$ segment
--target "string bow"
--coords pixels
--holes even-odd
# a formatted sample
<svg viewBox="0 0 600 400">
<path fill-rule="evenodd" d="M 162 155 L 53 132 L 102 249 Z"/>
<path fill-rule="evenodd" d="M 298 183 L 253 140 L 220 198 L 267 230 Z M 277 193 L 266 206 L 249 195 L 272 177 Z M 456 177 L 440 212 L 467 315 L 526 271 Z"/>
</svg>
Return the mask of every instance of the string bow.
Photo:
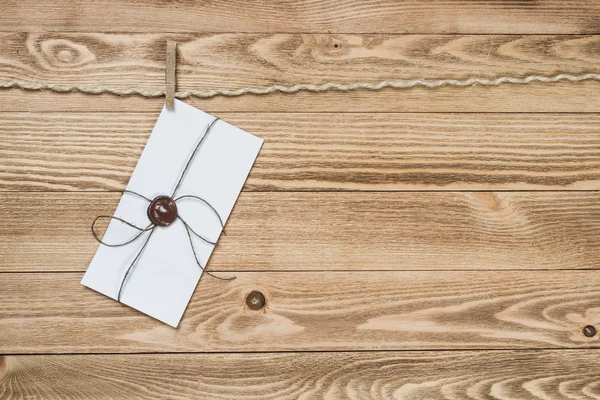
<svg viewBox="0 0 600 400">
<path fill-rule="evenodd" d="M 186 230 L 195 261 L 203 272 L 205 268 L 198 258 L 194 244 L 192 235 L 211 245 L 216 245 L 216 240 L 212 241 L 196 232 L 191 227 L 177 212 L 177 202 L 186 199 L 190 199 L 199 201 L 208 206 L 218 219 L 222 229 L 224 228 L 223 220 L 214 207 L 206 200 L 198 196 L 188 194 L 175 197 L 188 170 L 191 164 L 202 144 L 219 118 L 215 118 L 207 127 L 205 131 L 185 165 L 184 169 L 180 175 L 174 190 L 170 196 L 162 195 L 155 198 L 151 199 L 141 194 L 131 190 L 124 190 L 123 195 L 128 194 L 136 196 L 145 200 L 149 203 L 147 213 L 150 224 L 144 228 L 138 226 L 122 218 L 112 216 L 102 215 L 95 218 L 91 227 L 92 233 L 95 239 L 100 243 L 108 247 L 119 247 L 131 244 L 148 231 L 149 233 L 135 257 L 128 267 L 121 281 L 117 297 L 117 300 L 120 302 L 122 291 L 129 275 L 138 261 L 141 255 L 148 244 L 152 235 L 157 227 L 165 228 L 170 225 L 176 220 L 180 220 L 183 224 Z M 95 230 L 95 224 L 102 219 L 117 220 L 139 231 L 134 237 L 124 242 L 115 244 L 107 243 L 100 239 Z M 205 271 L 208 275 L 221 280 L 232 280 L 236 277 L 228 278 L 222 278 Z"/>
</svg>

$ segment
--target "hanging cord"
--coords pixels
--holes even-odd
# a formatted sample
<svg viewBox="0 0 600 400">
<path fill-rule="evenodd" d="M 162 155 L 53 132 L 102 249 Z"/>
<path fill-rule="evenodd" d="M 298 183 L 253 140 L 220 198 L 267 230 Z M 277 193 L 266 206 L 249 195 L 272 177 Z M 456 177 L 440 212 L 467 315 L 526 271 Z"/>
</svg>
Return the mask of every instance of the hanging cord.
<svg viewBox="0 0 600 400">
<path fill-rule="evenodd" d="M 121 302 L 121 295 L 126 281 L 150 240 L 154 231 L 158 226 L 153 223 L 144 228 L 138 226 L 118 217 L 102 215 L 95 218 L 91 227 L 92 233 L 95 239 L 103 245 L 110 247 L 119 247 L 127 245 L 137 240 L 140 236 L 146 232 L 150 232 L 144 241 L 140 249 L 128 267 L 121 281 L 117 297 L 117 301 Z M 139 232 L 130 239 L 120 243 L 107 243 L 100 239 L 95 229 L 96 222 L 103 219 L 116 220 L 121 222 L 138 231 Z M 224 229 L 224 224 L 222 218 L 214 207 L 207 201 L 199 196 L 189 195 L 184 195 L 174 198 L 192 162 L 204 141 L 210 132 L 212 128 L 219 119 L 215 118 L 207 127 L 204 133 L 195 147 L 178 179 L 175 187 L 171 196 L 174 202 L 186 199 L 193 199 L 198 200 L 208 206 L 218 219 L 222 229 Z M 194 231 L 186 221 L 177 214 L 177 218 L 181 221 L 185 227 L 195 261 L 201 270 L 212 277 L 220 280 L 229 281 L 237 277 L 223 278 L 215 275 L 205 270 L 198 258 L 197 252 L 194 245 L 192 235 L 211 245 L 216 245 L 216 240 L 212 241 Z M 150 204 L 153 200 L 141 194 L 131 190 L 124 190 L 123 194 L 129 194 L 137 196 L 145 200 Z"/>
<path fill-rule="evenodd" d="M 265 87 L 230 89 L 213 89 L 180 91 L 175 93 L 175 97 L 181 99 L 194 97 L 201 98 L 210 98 L 218 96 L 233 97 L 249 94 L 261 95 L 275 93 L 283 93 L 341 91 L 345 92 L 359 90 L 380 90 L 385 88 L 406 89 L 415 87 L 436 88 L 445 86 L 462 87 L 479 85 L 484 86 L 499 86 L 505 84 L 526 84 L 535 82 L 550 83 L 565 81 L 569 82 L 594 81 L 600 81 L 600 74 L 592 73 L 577 75 L 563 73 L 551 76 L 531 75 L 524 77 L 516 77 L 506 76 L 493 79 L 477 77 L 472 77 L 464 80 L 448 79 L 433 80 L 425 79 L 403 80 L 386 80 L 374 83 L 361 82 L 345 84 L 339 83 L 276 85 Z M 150 98 L 165 97 L 165 90 L 158 90 L 154 91 L 141 88 L 134 88 L 122 89 L 113 87 L 59 84 L 49 83 L 33 83 L 18 81 L 0 82 L 0 89 L 18 88 L 24 90 L 48 90 L 58 92 L 78 92 L 90 94 L 101 94 L 105 93 L 123 96 L 140 96 Z"/>
</svg>

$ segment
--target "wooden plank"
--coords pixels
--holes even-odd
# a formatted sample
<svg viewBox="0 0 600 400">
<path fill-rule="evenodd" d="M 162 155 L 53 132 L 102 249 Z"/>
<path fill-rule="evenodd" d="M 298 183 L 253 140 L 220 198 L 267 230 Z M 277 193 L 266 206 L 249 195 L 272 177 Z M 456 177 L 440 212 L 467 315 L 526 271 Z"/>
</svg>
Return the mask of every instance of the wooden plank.
<svg viewBox="0 0 600 400">
<path fill-rule="evenodd" d="M 525 189 L 600 190 L 600 115 L 538 114 L 519 114 L 508 117 L 501 114 L 384 114 L 221 114 L 224 120 L 266 139 L 246 186 L 249 191 L 298 190 L 519 190 Z M 157 117 L 154 113 L 91 114 L 87 113 L 0 113 L 0 190 L 123 190 L 126 185 Z"/>
<path fill-rule="evenodd" d="M 316 3 L 306 0 L 297 2 L 273 1 L 267 4 L 259 0 L 236 2 L 205 2 L 198 0 L 170 3 L 153 0 L 122 1 L 116 0 L 80 0 L 76 2 L 53 0 L 41 3 L 31 0 L 20 0 L 4 4 L 0 25 L 4 31 L 26 31 L 55 30 L 70 31 L 187 32 L 191 31 L 208 32 L 354 32 L 419 33 L 516 33 L 599 33 L 597 17 L 600 12 L 600 5 L 593 1 L 563 0 L 512 1 L 484 0 L 412 0 L 399 2 L 391 0 L 348 0 L 343 2 L 328 0 Z"/>
<path fill-rule="evenodd" d="M 80 285 L 81 273 L 3 274 L 0 295 L 0 354 L 47 353 L 227 352 L 350 350 L 375 350 L 563 348 L 598 348 L 600 335 L 589 338 L 582 334 L 583 326 L 600 324 L 600 299 L 597 295 L 600 271 L 507 271 L 465 272 L 443 271 L 415 272 L 292 272 L 278 273 L 236 272 L 234 281 L 222 281 L 204 275 L 177 330 Z M 266 297 L 266 306 L 254 312 L 245 303 L 246 295 L 258 290 Z M 130 279 L 136 279 L 134 270 Z"/>
<path fill-rule="evenodd" d="M 182 90 L 237 89 L 247 87 L 266 87 L 274 84 L 321 83 L 333 81 L 340 83 L 373 82 L 396 79 L 467 79 L 474 76 L 495 77 L 503 76 L 550 75 L 567 72 L 573 74 L 595 73 L 600 66 L 600 58 L 596 50 L 600 42 L 600 36 L 542 35 L 402 35 L 369 34 L 361 35 L 337 34 L 226 34 L 184 35 L 73 33 L 0 33 L 0 48 L 3 58 L 0 68 L 0 80 L 13 80 L 87 86 L 105 86 L 125 90 L 136 86 L 152 91 L 163 90 L 166 59 L 165 43 L 170 40 L 178 43 L 178 87 Z"/>
<path fill-rule="evenodd" d="M 152 91 L 164 90 L 165 42 L 170 39 L 178 42 L 178 87 L 182 90 L 192 89 L 205 90 L 333 82 L 345 84 L 402 79 L 466 79 L 477 76 L 492 78 L 503 76 L 554 75 L 559 73 L 582 74 L 597 71 L 600 67 L 600 58 L 595 50 L 600 43 L 600 36 L 519 35 L 465 35 L 303 34 L 227 34 L 185 35 L 73 33 L 0 33 L 0 81 L 11 81 L 114 88 L 121 90 L 140 88 Z M 600 101 L 596 100 L 597 82 L 581 83 L 535 84 L 520 86 L 395 90 L 336 93 L 253 96 L 193 100 L 195 104 L 209 111 L 454 111 L 581 112 L 600 111 Z M 162 104 L 162 98 L 150 100 L 127 97 L 46 93 L 25 93 L 18 90 L 4 90 L 2 95 L 10 97 L 0 105 L 0 111 L 39 111 L 78 110 L 85 111 L 158 109 Z"/>
<path fill-rule="evenodd" d="M 273 399 L 323 398 L 386 399 L 437 399 L 488 398 L 591 399 L 600 397 L 597 372 L 600 365 L 598 351 L 565 350 L 559 351 L 443 352 L 412 352 L 240 354 L 115 355 L 0 356 L 0 398 L 53 397 L 64 399 L 94 398 L 99 399 L 229 399 L 250 398 Z"/>
<path fill-rule="evenodd" d="M 600 264 L 600 192 L 517 192 L 489 193 L 410 192 L 406 193 L 242 193 L 208 266 L 210 270 L 234 271 L 323 270 L 479 270 L 502 269 L 594 269 Z M 91 221 L 98 215 L 112 215 L 120 197 L 119 193 L 19 193 L 3 192 L 0 198 L 0 272 L 85 271 L 98 246 L 90 232 Z"/>
</svg>

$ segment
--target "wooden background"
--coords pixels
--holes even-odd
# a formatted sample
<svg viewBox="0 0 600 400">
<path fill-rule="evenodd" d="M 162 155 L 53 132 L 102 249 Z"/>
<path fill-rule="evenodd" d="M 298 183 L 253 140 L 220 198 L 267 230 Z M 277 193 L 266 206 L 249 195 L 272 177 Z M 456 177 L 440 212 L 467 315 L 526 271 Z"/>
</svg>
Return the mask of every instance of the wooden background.
<svg viewBox="0 0 600 400">
<path fill-rule="evenodd" d="M 81 399 L 193 398 L 206 399 L 600 399 L 600 338 L 583 335 L 585 325 L 600 327 L 600 83 L 587 82 L 483 87 L 311 93 L 188 100 L 192 104 L 265 139 L 265 144 L 208 268 L 236 274 L 232 283 L 203 277 L 177 330 L 173 329 L 78 284 L 97 247 L 88 229 L 94 216 L 113 212 L 160 110 L 163 99 L 5 90 L 0 93 L 0 362 L 0 398 Z M 157 89 L 163 88 L 166 39 L 178 41 L 178 85 L 180 89 L 235 88 L 278 84 L 375 82 L 385 79 L 496 77 L 598 72 L 600 65 L 600 2 L 571 0 L 410 0 L 236 1 L 7 0 L 0 14 L 0 80 Z M 265 294 L 266 306 L 257 312 L 246 306 L 246 296 L 255 290 Z"/>
</svg>

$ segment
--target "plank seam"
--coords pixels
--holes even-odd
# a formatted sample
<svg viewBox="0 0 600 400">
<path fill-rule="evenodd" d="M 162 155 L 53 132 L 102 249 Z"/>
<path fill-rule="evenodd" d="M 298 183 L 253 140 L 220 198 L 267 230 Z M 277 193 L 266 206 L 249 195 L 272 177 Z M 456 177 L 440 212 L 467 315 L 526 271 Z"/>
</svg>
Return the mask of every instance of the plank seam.
<svg viewBox="0 0 600 400">
<path fill-rule="evenodd" d="M 84 352 L 80 353 L 74 352 L 36 353 L 4 353 L 3 356 L 99 356 L 138 355 L 217 355 L 221 354 L 224 355 L 236 354 L 245 355 L 270 354 L 309 354 L 313 353 L 318 354 L 328 353 L 335 354 L 370 353 L 439 353 L 443 352 L 452 353 L 462 353 L 467 352 L 471 353 L 494 352 L 567 352 L 600 351 L 600 347 L 586 347 L 542 348 L 481 348 L 461 349 L 451 348 L 447 349 L 443 348 L 435 349 L 407 349 L 403 350 L 389 349 L 365 350 L 366 349 L 346 350 L 299 350 L 291 351 L 287 350 L 261 351 L 232 351 L 228 352 L 218 351 L 213 352 L 209 351 L 197 351 L 183 352 L 179 351 L 151 352 L 107 352 L 103 353 L 95 352 Z"/>
</svg>

